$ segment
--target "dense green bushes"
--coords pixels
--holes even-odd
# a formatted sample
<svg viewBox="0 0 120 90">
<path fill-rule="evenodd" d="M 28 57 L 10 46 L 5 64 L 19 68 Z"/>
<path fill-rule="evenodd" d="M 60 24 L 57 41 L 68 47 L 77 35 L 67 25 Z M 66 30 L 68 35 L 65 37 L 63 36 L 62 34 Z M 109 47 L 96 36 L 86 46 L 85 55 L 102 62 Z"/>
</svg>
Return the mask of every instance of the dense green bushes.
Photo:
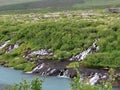
<svg viewBox="0 0 120 90">
<path fill-rule="evenodd" d="M 89 90 L 87 89 L 92 90 L 112 90 L 112 84 L 114 83 L 115 79 L 117 76 L 116 74 L 115 76 L 115 71 L 112 69 L 111 68 L 108 72 L 109 78 L 108 76 L 108 80 L 105 81 L 103 80 L 100 81 L 100 84 L 99 84 L 92 86 L 89 84 L 89 79 L 86 78 L 86 80 L 80 81 L 80 78 L 81 76 L 78 70 L 77 71 L 77 77 L 75 77 L 73 78 L 73 82 L 70 84 L 71 88 L 71 90 Z"/>
<path fill-rule="evenodd" d="M 17 70 L 18 68 L 23 69 L 26 71 L 27 69 L 20 64 L 26 64 L 27 60 L 26 59 L 24 63 L 20 62 L 18 64 L 18 61 L 22 61 L 23 59 L 19 57 L 21 57 L 27 52 L 27 48 L 30 48 L 31 50 L 50 49 L 55 54 L 52 56 L 43 58 L 45 59 L 64 60 L 69 58 L 85 50 L 90 47 L 95 40 L 99 38 L 100 39 L 97 43 L 97 44 L 100 48 L 99 52 L 98 53 L 89 55 L 82 63 L 84 64 L 100 66 L 119 67 L 120 67 L 119 55 L 118 55 L 120 47 L 119 45 L 120 43 L 120 28 L 118 23 L 120 19 L 115 19 L 120 15 L 111 14 L 107 14 L 107 16 L 106 17 L 103 13 L 99 16 L 93 16 L 89 17 L 89 16 L 85 17 L 81 17 L 75 16 L 76 13 L 78 14 L 80 13 L 76 11 L 76 12 L 71 12 L 74 16 L 70 19 L 67 17 L 62 16 L 63 14 L 54 20 L 55 19 L 49 18 L 45 18 L 41 20 L 35 22 L 31 22 L 31 18 L 24 15 L 23 16 L 15 15 L 16 19 L 16 20 L 12 21 L 11 20 L 11 16 L 5 16 L 6 20 L 5 22 L 3 17 L 0 17 L 0 21 L 5 23 L 0 24 L 0 42 L 1 44 L 5 42 L 7 40 L 11 40 L 10 44 L 8 45 L 13 44 L 17 42 L 21 43 L 20 47 L 17 49 L 13 51 L 8 54 L 4 54 L 6 47 L 1 51 L 0 52 L 1 56 L 0 57 L 0 61 L 4 61 L 6 62 L 5 66 L 14 66 Z M 23 17 L 24 20 L 21 22 L 18 21 L 17 22 L 17 18 L 21 18 L 19 17 Z M 25 23 L 26 17 L 27 17 L 29 23 Z M 35 60 L 40 59 L 35 57 Z M 18 57 L 18 60 L 14 59 Z M 35 66 L 32 64 L 33 67 L 31 69 Z M 38 16 L 35 17 L 38 18 Z M 108 63 L 105 62 L 107 61 Z"/>
<path fill-rule="evenodd" d="M 120 65 L 119 58 L 120 60 L 119 56 L 120 52 L 118 51 L 114 51 L 111 53 L 107 53 L 109 52 L 103 53 L 97 53 L 93 55 L 88 55 L 88 56 L 83 62 L 83 64 L 89 64 L 87 65 L 92 64 L 93 66 L 97 66 L 108 67 L 119 67 Z"/>
<path fill-rule="evenodd" d="M 19 84 L 15 84 L 14 86 L 10 87 L 6 87 L 5 90 L 42 90 L 42 82 L 44 81 L 38 79 L 40 78 L 36 77 L 36 78 L 35 78 L 31 81 L 29 82 L 25 80 L 20 82 Z"/>
</svg>

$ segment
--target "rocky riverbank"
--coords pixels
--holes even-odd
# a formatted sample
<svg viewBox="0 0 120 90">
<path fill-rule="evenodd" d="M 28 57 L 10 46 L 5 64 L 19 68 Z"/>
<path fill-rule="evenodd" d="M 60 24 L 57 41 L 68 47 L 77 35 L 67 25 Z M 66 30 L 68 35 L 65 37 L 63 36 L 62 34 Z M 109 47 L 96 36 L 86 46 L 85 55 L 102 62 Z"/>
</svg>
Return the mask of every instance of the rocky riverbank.
<svg viewBox="0 0 120 90">
<path fill-rule="evenodd" d="M 68 78 L 72 78 L 78 75 L 77 74 L 77 73 L 75 68 L 67 68 L 68 65 L 73 62 L 79 62 L 85 58 L 88 54 L 91 54 L 97 52 L 99 50 L 99 46 L 96 45 L 97 41 L 99 41 L 99 39 L 96 39 L 90 47 L 86 50 L 82 52 L 75 56 L 73 56 L 70 58 L 66 60 L 45 60 L 44 58 L 47 56 L 53 56 L 54 54 L 55 53 L 50 50 L 52 49 L 42 49 L 34 51 L 28 50 L 27 51 L 24 55 L 23 58 L 27 59 L 28 64 L 30 62 L 34 62 L 36 67 L 31 71 L 25 73 L 32 74 L 39 74 L 41 76 L 56 76 Z M 88 83 L 91 85 L 95 85 L 99 83 L 100 83 L 101 80 L 108 80 L 109 76 L 108 72 L 109 70 L 109 68 L 91 68 L 79 67 L 78 69 L 81 74 L 81 79 L 79 80 L 85 80 L 86 78 L 88 79 Z M 7 47 L 5 54 L 7 54 L 14 50 L 15 49 L 16 49 L 21 45 L 18 43 L 11 45 L 6 46 L 8 45 L 7 44 L 11 41 L 9 40 L 7 41 L 0 46 L 0 50 L 4 49 L 3 48 L 7 46 Z M 120 80 L 117 76 L 115 83 L 115 86 L 120 86 Z M 120 76 L 120 72 L 119 72 L 120 70 L 118 69 L 116 69 L 116 75 L 117 73 L 119 77 Z M 7 62 L 0 62 L 1 65 L 3 65 Z M 33 60 L 34 57 L 39 58 L 38 60 Z"/>
<path fill-rule="evenodd" d="M 68 61 L 59 61 L 55 60 L 57 61 L 53 60 L 55 61 L 48 60 L 50 61 L 46 60 L 40 60 L 36 62 L 37 67 L 32 70 L 33 71 L 27 72 L 25 73 L 32 74 L 37 74 L 43 76 L 57 76 L 65 78 L 72 78 L 78 75 L 77 74 L 77 73 L 75 68 L 67 68 L 67 66 L 72 62 Z M 88 83 L 91 85 L 95 85 L 100 83 L 101 80 L 108 80 L 109 78 L 109 72 L 108 74 L 109 68 L 91 68 L 79 67 L 78 69 L 81 75 L 81 79 L 79 80 L 83 80 L 88 79 Z M 114 84 L 114 86 L 120 86 L 120 81 L 119 76 L 120 78 L 119 74 L 120 76 L 120 69 L 115 69 L 116 76 L 117 74 L 118 76 Z"/>
</svg>

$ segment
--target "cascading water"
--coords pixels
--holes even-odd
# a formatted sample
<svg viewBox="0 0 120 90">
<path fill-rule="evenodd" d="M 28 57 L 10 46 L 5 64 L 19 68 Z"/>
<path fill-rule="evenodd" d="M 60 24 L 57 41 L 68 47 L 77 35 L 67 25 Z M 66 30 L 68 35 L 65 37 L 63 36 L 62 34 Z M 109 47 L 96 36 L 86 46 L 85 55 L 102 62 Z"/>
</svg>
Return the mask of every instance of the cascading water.
<svg viewBox="0 0 120 90">
<path fill-rule="evenodd" d="M 8 48 L 5 53 L 9 53 L 14 50 L 18 48 L 20 45 L 21 44 L 17 43 L 16 44 L 8 46 Z"/>
<path fill-rule="evenodd" d="M 71 76 L 68 74 L 69 70 L 66 70 L 65 67 L 61 69 L 59 69 L 56 67 L 49 65 L 51 63 L 46 63 L 46 65 L 40 63 L 39 66 L 38 64 L 36 68 L 35 68 L 30 72 L 27 73 L 35 73 L 36 72 L 40 74 L 40 75 L 44 75 L 44 74 L 49 76 L 50 75 L 58 75 L 60 77 L 67 77 Z M 87 55 L 91 53 L 97 52 L 99 50 L 99 46 L 96 45 L 96 44 L 99 39 L 96 39 L 93 43 L 88 49 L 77 55 L 72 57 L 72 58 L 69 59 L 69 61 L 80 61 L 84 59 L 84 57 L 85 59 Z M 53 55 L 52 51 L 51 53 L 50 50 L 42 49 L 40 50 L 30 52 L 32 53 L 26 54 L 28 55 L 24 58 L 29 58 L 30 60 L 30 56 L 35 55 L 40 56 L 38 57 L 45 56 Z"/>
<path fill-rule="evenodd" d="M 39 74 L 39 70 L 41 72 L 40 75 L 44 75 L 43 76 L 45 75 L 52 76 L 58 76 L 64 78 L 69 78 L 71 73 L 68 69 L 63 69 L 66 67 L 62 67 L 62 69 L 55 66 L 52 66 L 50 62 L 50 64 L 48 63 L 41 63 L 37 65 L 38 66 L 31 71 L 26 73 L 33 73 L 37 71 L 38 71 Z M 96 44 L 99 39 L 97 40 L 95 40 L 95 41 L 88 49 L 77 55 L 72 57 L 73 58 L 68 59 L 71 61 L 80 61 L 84 59 L 87 55 L 98 51 L 99 50 L 99 46 L 96 45 Z M 100 73 L 94 73 L 94 75 L 92 75 L 89 79 L 88 83 L 91 85 L 95 85 L 96 84 L 102 79 L 105 79 L 103 80 L 107 79 L 107 75 L 103 74 L 105 75 L 101 75 Z M 53 55 L 53 53 L 48 50 L 42 49 L 41 50 L 35 51 L 32 52 L 27 55 L 31 55 L 46 56 Z M 21 44 L 17 43 L 12 46 L 8 46 L 8 51 L 5 52 L 8 53 L 15 49 L 19 47 L 19 45 Z M 0 50 L 1 50 L 7 46 L 9 44 L 10 40 L 9 40 L 5 42 L 0 46 Z M 85 78 L 81 79 L 84 80 L 84 79 Z M 45 66 L 48 65 L 47 67 Z M 86 78 L 88 78 L 87 76 Z"/>
<path fill-rule="evenodd" d="M 54 73 L 56 70 L 57 69 L 52 69 L 50 72 L 50 74 Z"/>
<path fill-rule="evenodd" d="M 68 75 L 69 70 L 65 70 L 61 72 L 58 76 L 59 77 L 65 78 L 69 78 Z"/>
<path fill-rule="evenodd" d="M 37 55 L 44 56 L 49 55 L 53 55 L 53 53 L 51 52 L 49 52 L 49 50 L 42 49 L 40 50 L 31 52 L 29 55 Z"/>
<path fill-rule="evenodd" d="M 95 42 L 91 45 L 93 46 L 91 46 L 86 50 L 77 55 L 72 57 L 72 58 L 69 59 L 69 61 L 80 61 L 86 58 L 87 55 L 91 53 L 96 52 L 99 50 L 99 46 L 96 45 L 97 41 L 99 41 L 99 39 L 95 40 Z M 96 50 L 91 49 L 94 48 Z"/>
<path fill-rule="evenodd" d="M 95 84 L 100 84 L 101 81 L 104 80 L 106 81 L 107 80 L 109 75 L 106 73 L 99 73 L 95 72 L 93 73 L 92 71 L 90 75 L 81 74 L 83 75 L 80 77 L 80 82 L 83 82 L 92 86 L 97 85 Z"/>
<path fill-rule="evenodd" d="M 0 46 L 0 50 L 1 50 L 11 41 L 9 40 L 5 42 Z"/>
<path fill-rule="evenodd" d="M 98 81 L 100 78 L 98 74 L 99 73 L 95 73 L 93 77 L 91 78 L 89 82 L 91 86 L 92 85 L 95 85 Z"/>
<path fill-rule="evenodd" d="M 29 72 L 25 72 L 27 73 L 31 73 L 41 70 L 45 65 L 45 63 L 43 63 L 41 64 L 36 67 L 31 71 Z"/>
</svg>

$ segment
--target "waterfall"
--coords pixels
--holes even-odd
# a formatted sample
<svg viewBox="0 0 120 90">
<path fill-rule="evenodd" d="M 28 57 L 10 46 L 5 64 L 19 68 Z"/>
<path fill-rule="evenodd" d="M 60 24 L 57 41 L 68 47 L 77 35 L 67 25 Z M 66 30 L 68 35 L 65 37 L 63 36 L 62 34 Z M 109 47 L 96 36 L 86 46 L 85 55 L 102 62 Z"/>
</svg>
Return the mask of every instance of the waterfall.
<svg viewBox="0 0 120 90">
<path fill-rule="evenodd" d="M 39 64 L 36 68 L 34 68 L 32 72 L 34 72 L 34 71 L 42 69 L 45 65 L 43 62 L 40 66 Z"/>
<path fill-rule="evenodd" d="M 8 46 L 8 50 L 7 48 L 6 53 L 9 53 L 15 49 L 16 49 L 20 46 L 19 43 L 16 43 L 16 44 Z"/>
<path fill-rule="evenodd" d="M 50 74 L 54 73 L 56 70 L 57 69 L 52 69 L 50 72 Z"/>
<path fill-rule="evenodd" d="M 98 81 L 100 78 L 98 74 L 99 73 L 95 73 L 93 77 L 91 78 L 89 82 L 91 86 L 92 85 L 95 85 Z"/>
<path fill-rule="evenodd" d="M 1 50 L 11 41 L 9 40 L 5 42 L 0 46 L 0 50 Z"/>
<path fill-rule="evenodd" d="M 72 58 L 69 59 L 69 61 L 80 61 L 84 59 L 84 57 L 85 59 L 87 55 L 91 53 L 96 52 L 99 50 L 99 46 L 96 45 L 96 44 L 99 39 L 98 39 L 94 41 L 92 45 L 93 46 L 91 46 L 86 50 L 77 55 L 72 57 Z M 94 48 L 96 50 L 91 49 Z"/>
<path fill-rule="evenodd" d="M 46 74 L 47 76 L 56 75 L 57 74 L 59 70 L 54 68 L 52 69 L 53 68 L 48 68 Z"/>
<path fill-rule="evenodd" d="M 48 55 L 53 55 L 53 53 L 49 53 L 49 51 L 44 49 L 42 49 L 40 50 L 31 52 L 30 55 L 39 55 L 43 56 Z"/>
<path fill-rule="evenodd" d="M 41 64 L 36 67 L 31 71 L 25 73 L 31 73 L 41 70 L 45 65 L 45 63 L 43 63 Z"/>
<path fill-rule="evenodd" d="M 64 70 L 60 72 L 58 76 L 59 77 L 65 78 L 69 78 L 68 75 L 69 70 Z"/>
<path fill-rule="evenodd" d="M 53 54 L 54 53 L 49 50 L 51 49 L 45 50 L 47 49 L 42 49 L 40 50 L 33 51 L 30 53 L 26 55 L 28 56 L 24 56 L 22 57 L 28 58 L 34 55 L 36 55 L 40 57 L 41 56 L 52 56 Z"/>
<path fill-rule="evenodd" d="M 107 73 L 90 73 L 92 74 L 85 76 L 87 75 L 82 74 L 82 76 L 80 78 L 80 82 L 82 82 L 90 85 L 93 86 L 97 84 L 100 84 L 100 81 L 103 80 L 107 80 L 108 76 L 107 77 Z"/>
</svg>

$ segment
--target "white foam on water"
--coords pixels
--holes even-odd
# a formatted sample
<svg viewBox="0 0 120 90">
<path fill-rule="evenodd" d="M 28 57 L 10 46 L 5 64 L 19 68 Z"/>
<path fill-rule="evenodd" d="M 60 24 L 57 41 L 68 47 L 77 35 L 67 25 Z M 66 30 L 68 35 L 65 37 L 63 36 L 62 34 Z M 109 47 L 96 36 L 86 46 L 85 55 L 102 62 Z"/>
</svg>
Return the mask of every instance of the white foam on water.
<svg viewBox="0 0 120 90">
<path fill-rule="evenodd" d="M 91 86 L 92 85 L 95 85 L 100 78 L 98 74 L 99 73 L 95 73 L 93 77 L 91 78 L 89 82 Z"/>
<path fill-rule="evenodd" d="M 63 73 L 63 75 L 60 75 L 59 73 L 58 77 L 63 78 L 69 78 L 68 75 L 68 70 L 65 70 Z"/>
</svg>

